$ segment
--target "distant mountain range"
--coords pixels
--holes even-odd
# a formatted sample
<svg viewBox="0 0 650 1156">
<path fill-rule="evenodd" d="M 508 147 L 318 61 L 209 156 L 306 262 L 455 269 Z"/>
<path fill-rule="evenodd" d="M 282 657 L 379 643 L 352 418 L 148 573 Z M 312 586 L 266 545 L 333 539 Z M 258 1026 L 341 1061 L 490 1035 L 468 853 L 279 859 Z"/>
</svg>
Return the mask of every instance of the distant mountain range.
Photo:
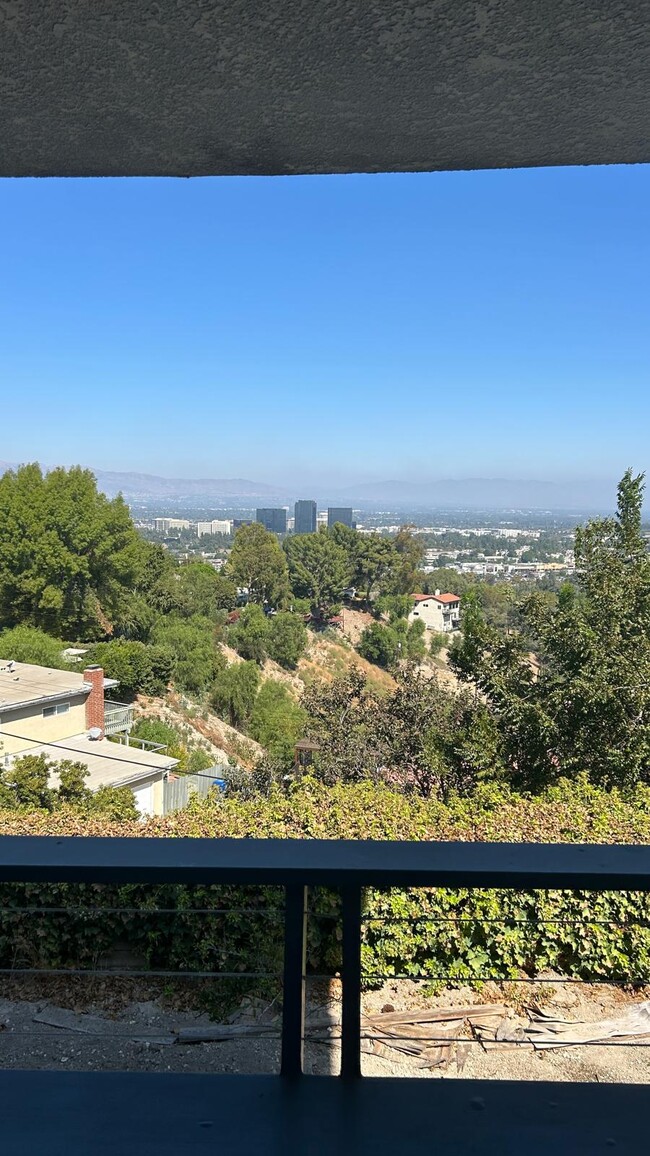
<svg viewBox="0 0 650 1156">
<path fill-rule="evenodd" d="M 255 498 L 276 499 L 280 497 L 280 491 L 275 487 L 245 479 L 183 479 L 167 478 L 143 473 L 94 470 L 99 489 L 111 497 L 121 493 L 129 500 L 166 498 L 176 500 L 204 498 L 214 502 L 219 498 Z M 7 470 L 17 468 L 15 463 L 0 461 L 0 475 Z"/>
<path fill-rule="evenodd" d="M 120 492 L 128 499 L 157 499 L 172 498 L 176 500 L 203 498 L 215 501 L 219 498 L 265 498 L 270 499 L 278 496 L 278 492 L 274 487 L 245 479 L 169 479 L 153 475 L 130 472 L 125 473 L 95 470 L 99 488 L 109 496 L 113 496 Z"/>
<path fill-rule="evenodd" d="M 351 485 L 344 488 L 302 487 L 300 492 L 246 479 L 179 479 L 141 473 L 94 470 L 99 488 L 111 497 L 121 492 L 128 501 L 167 500 L 179 503 L 192 501 L 221 505 L 236 505 L 238 500 L 253 506 L 257 500 L 286 505 L 296 497 L 317 497 L 322 504 L 347 504 L 355 506 L 384 505 L 391 509 L 423 507 L 449 509 L 469 509 L 611 510 L 615 507 L 616 485 L 614 481 L 577 481 L 564 483 L 549 481 L 473 478 L 450 479 L 421 483 L 392 480 Z M 0 473 L 15 466 L 7 462 L 0 462 Z"/>
</svg>

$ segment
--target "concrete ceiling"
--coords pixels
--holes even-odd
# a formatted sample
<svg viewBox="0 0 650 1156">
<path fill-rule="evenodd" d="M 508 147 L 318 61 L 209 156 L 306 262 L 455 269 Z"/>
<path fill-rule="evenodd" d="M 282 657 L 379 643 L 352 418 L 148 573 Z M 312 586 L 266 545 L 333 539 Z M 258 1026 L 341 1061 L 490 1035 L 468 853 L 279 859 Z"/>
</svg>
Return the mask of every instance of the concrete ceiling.
<svg viewBox="0 0 650 1156">
<path fill-rule="evenodd" d="M 0 0 L 0 175 L 152 175 L 273 174 L 450 169 L 650 161 L 650 0 L 238 0 Z"/>
</svg>

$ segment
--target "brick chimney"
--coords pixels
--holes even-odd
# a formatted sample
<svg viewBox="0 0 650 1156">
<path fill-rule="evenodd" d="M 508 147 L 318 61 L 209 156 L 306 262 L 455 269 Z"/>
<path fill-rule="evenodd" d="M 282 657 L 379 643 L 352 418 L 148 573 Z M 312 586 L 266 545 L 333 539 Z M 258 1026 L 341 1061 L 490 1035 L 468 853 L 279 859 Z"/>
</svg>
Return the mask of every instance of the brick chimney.
<svg viewBox="0 0 650 1156">
<path fill-rule="evenodd" d="M 99 728 L 103 738 L 104 734 L 104 670 L 99 666 L 95 665 L 86 668 L 83 673 L 84 681 L 90 684 L 92 688 L 86 701 L 86 727 L 89 731 L 93 727 Z"/>
</svg>

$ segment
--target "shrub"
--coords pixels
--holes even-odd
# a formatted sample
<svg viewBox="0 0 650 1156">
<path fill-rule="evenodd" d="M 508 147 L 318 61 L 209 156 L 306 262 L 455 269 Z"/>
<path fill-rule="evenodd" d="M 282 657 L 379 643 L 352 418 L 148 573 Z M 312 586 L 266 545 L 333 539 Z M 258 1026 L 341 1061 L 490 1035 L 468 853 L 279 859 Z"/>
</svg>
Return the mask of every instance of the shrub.
<svg viewBox="0 0 650 1156">
<path fill-rule="evenodd" d="M 493 785 L 479 788 L 471 800 L 453 799 L 448 804 L 401 794 L 369 782 L 328 787 L 306 777 L 286 792 L 271 784 L 266 794 L 240 795 L 193 803 L 189 809 L 148 823 L 110 821 L 95 815 L 71 818 L 71 811 L 0 812 L 0 832 L 7 834 L 79 834 L 184 837 L 259 837 L 633 843 L 650 842 L 650 788 L 639 788 L 632 799 L 589 786 L 584 778 L 562 783 L 538 797 L 525 798 Z M 367 891 L 362 965 L 366 974 L 449 976 L 457 983 L 531 975 L 546 968 L 584 979 L 650 979 L 650 898 L 644 894 L 446 889 Z M 18 885 L 0 886 L 0 966 L 94 966 L 97 957 L 117 940 L 125 941 L 153 967 L 215 970 L 215 944 L 221 970 L 281 970 L 283 894 L 277 888 Z M 331 972 L 341 965 L 333 920 L 310 920 L 309 959 L 312 969 Z M 325 917 L 337 913 L 338 898 L 320 890 L 311 892 L 311 908 Z M 33 916 L 23 909 L 38 905 L 71 907 L 67 917 L 40 915 L 38 938 L 33 935 Z M 209 907 L 269 911 L 270 916 L 204 914 Z M 156 906 L 175 909 L 171 915 L 156 914 Z M 142 913 L 134 920 L 129 907 Z"/>
<path fill-rule="evenodd" d="M 217 645 L 214 622 L 208 618 L 197 615 L 187 618 L 175 614 L 159 619 L 153 633 L 153 640 L 171 656 L 172 676 L 179 689 L 200 696 L 207 692 L 215 678 L 225 665 L 225 661 Z"/>
<path fill-rule="evenodd" d="M 208 752 L 200 748 L 196 748 L 190 752 L 187 761 L 187 772 L 191 774 L 197 774 L 214 766 L 215 762 L 214 758 L 210 756 Z"/>
<path fill-rule="evenodd" d="M 179 733 L 174 727 L 158 718 L 139 718 L 132 728 L 131 735 L 135 738 L 169 747 L 180 745 L 181 737 Z"/>
<path fill-rule="evenodd" d="M 85 658 L 88 663 L 96 663 L 101 666 L 107 676 L 117 680 L 120 685 L 120 693 L 126 697 L 133 697 L 138 693 L 153 695 L 164 694 L 172 674 L 173 659 L 169 651 L 159 646 L 150 646 L 138 641 L 120 639 L 109 642 L 99 643 L 92 647 Z"/>
<path fill-rule="evenodd" d="M 25 625 L 20 625 L 0 633 L 0 658 L 7 660 L 12 659 L 17 662 L 30 663 L 58 669 L 69 669 L 70 665 L 63 656 L 64 642 L 51 636 L 40 629 Z"/>
<path fill-rule="evenodd" d="M 254 705 L 260 678 L 259 669 L 253 661 L 231 664 L 220 675 L 213 688 L 211 700 L 218 712 L 227 717 L 231 725 L 235 727 L 242 725 L 250 718 Z"/>
<path fill-rule="evenodd" d="M 299 615 L 288 612 L 281 612 L 271 618 L 268 630 L 267 647 L 268 653 L 271 658 L 285 668 L 292 669 L 296 667 L 307 646 L 308 634 L 307 630 Z"/>
<path fill-rule="evenodd" d="M 385 668 L 393 665 L 397 658 L 398 652 L 398 641 L 395 633 L 390 627 L 384 626 L 377 622 L 374 622 L 364 629 L 358 644 L 358 650 L 362 657 L 368 661 Z"/>
<path fill-rule="evenodd" d="M 252 737 L 267 749 L 271 760 L 287 770 L 293 763 L 295 744 L 303 733 L 307 718 L 306 713 L 292 698 L 286 688 L 277 682 L 270 679 L 263 683 L 255 701 L 250 720 L 249 731 Z"/>
<path fill-rule="evenodd" d="M 228 630 L 228 641 L 232 646 L 244 659 L 262 663 L 266 657 L 269 628 L 268 620 L 261 606 L 251 603 L 242 610 L 235 624 Z"/>
<path fill-rule="evenodd" d="M 59 808 L 64 808 L 68 814 L 79 815 L 96 815 L 111 819 L 135 820 L 138 815 L 133 794 L 129 788 L 119 788 L 103 787 L 94 793 L 85 785 L 89 772 L 84 763 L 65 760 L 58 762 L 51 761 L 44 755 L 28 755 L 16 758 L 10 767 L 0 771 L 0 807 L 9 810 L 14 809 L 27 812 L 52 812 Z"/>
</svg>

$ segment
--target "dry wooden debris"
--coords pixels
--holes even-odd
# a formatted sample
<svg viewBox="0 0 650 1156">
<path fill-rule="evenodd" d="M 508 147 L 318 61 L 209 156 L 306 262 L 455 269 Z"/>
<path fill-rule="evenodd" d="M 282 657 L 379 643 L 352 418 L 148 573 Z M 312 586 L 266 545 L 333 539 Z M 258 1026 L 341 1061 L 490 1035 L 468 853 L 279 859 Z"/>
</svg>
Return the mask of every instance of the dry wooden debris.
<svg viewBox="0 0 650 1156">
<path fill-rule="evenodd" d="M 620 1015 L 595 1021 L 571 1021 L 559 1018 L 551 1013 L 538 1009 L 531 1010 L 531 1018 L 525 1032 L 526 1037 L 536 1050 L 602 1042 L 613 1040 L 623 1043 L 627 1041 L 633 1043 L 650 1037 L 650 1001 L 645 1001 L 626 1008 Z"/>
<path fill-rule="evenodd" d="M 501 1009 L 504 1013 L 499 1019 L 484 1017 L 475 1021 L 472 1025 L 476 1037 L 481 1043 L 485 1051 L 498 1050 L 509 1050 L 526 1044 L 526 1032 L 527 1021 L 510 1013 L 505 1009 Z"/>
</svg>

